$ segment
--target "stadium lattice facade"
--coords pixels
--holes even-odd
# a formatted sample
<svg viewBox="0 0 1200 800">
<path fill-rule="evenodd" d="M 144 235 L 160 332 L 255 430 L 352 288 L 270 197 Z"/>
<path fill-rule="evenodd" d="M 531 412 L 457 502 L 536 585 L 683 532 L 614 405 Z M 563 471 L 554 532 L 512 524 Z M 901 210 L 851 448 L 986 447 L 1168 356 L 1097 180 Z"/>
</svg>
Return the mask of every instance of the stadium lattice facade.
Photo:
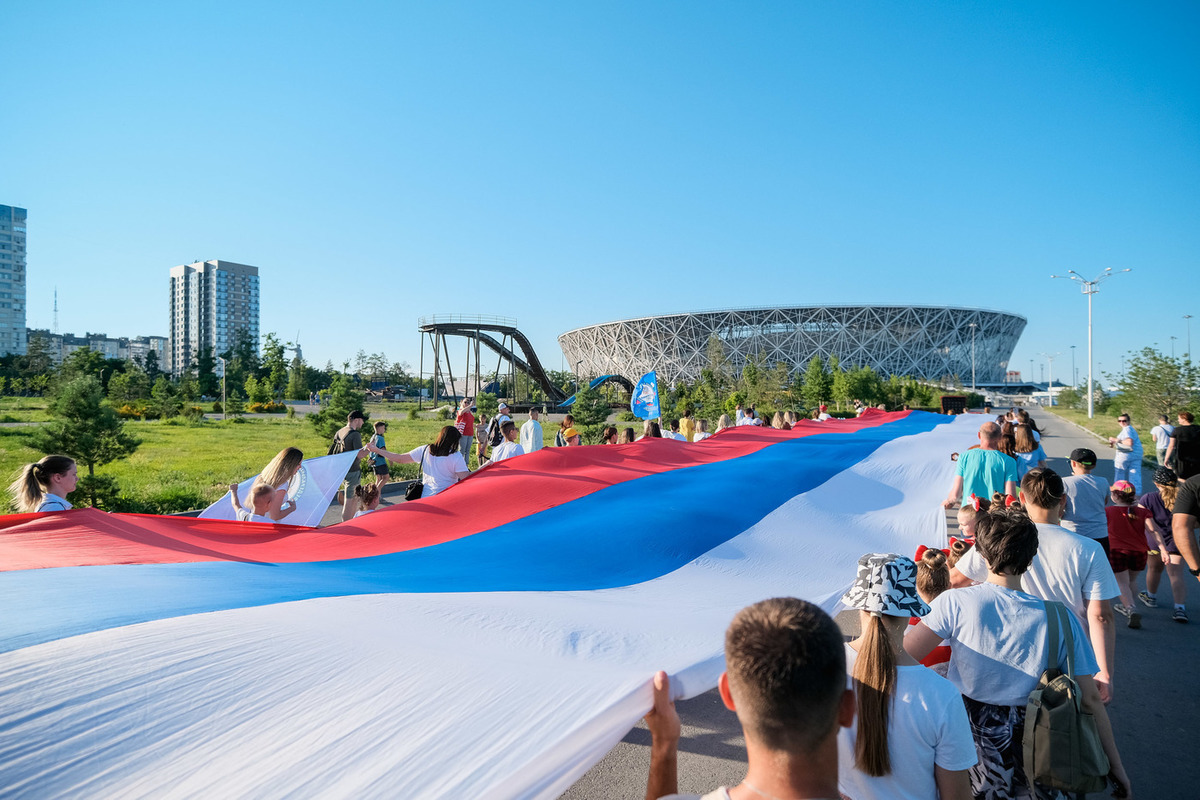
<svg viewBox="0 0 1200 800">
<path fill-rule="evenodd" d="M 738 372 L 751 358 L 769 366 L 782 362 L 792 370 L 804 370 L 812 358 L 836 356 L 843 367 L 868 366 L 885 377 L 895 374 L 935 381 L 954 375 L 970 385 L 973 348 L 976 381 L 1002 383 L 1014 347 L 1027 322 L 1022 316 L 990 310 L 923 306 L 809 306 L 805 307 L 721 310 L 648 317 L 599 324 L 568 331 L 558 338 L 568 362 L 583 376 L 618 374 L 634 379 L 654 369 L 664 384 L 695 380 L 709 363 L 708 346 L 713 336 L 720 340 L 732 368 Z"/>
</svg>

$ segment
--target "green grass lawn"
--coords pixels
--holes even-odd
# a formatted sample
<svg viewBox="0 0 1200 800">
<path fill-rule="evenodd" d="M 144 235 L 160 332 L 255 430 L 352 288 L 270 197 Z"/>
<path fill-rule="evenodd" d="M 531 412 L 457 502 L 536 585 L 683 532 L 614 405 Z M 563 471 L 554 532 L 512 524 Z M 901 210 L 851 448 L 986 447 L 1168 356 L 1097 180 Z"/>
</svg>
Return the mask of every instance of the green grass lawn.
<svg viewBox="0 0 1200 800">
<path fill-rule="evenodd" d="M 48 421 L 50 417 L 46 410 L 49 401 L 45 398 L 39 397 L 19 397 L 5 396 L 0 398 L 0 423 L 33 422 L 43 422 Z"/>
<path fill-rule="evenodd" d="M 312 425 L 303 419 L 290 420 L 282 417 L 245 419 L 241 422 L 209 420 L 192 426 L 161 421 L 128 422 L 125 429 L 143 442 L 131 457 L 99 468 L 96 472 L 117 479 L 124 499 L 121 509 L 168 513 L 202 507 L 216 501 L 226 492 L 229 484 L 257 474 L 283 447 L 298 446 L 308 458 L 326 454 L 330 442 L 317 436 Z M 389 424 L 386 440 L 388 451 L 405 452 L 432 441 L 447 421 L 436 419 L 409 420 L 371 409 L 372 420 L 386 418 Z M 24 464 L 40 459 L 44 454 L 26 446 L 30 428 L 0 428 L 0 475 L 10 481 Z M 393 477 L 416 477 L 417 465 L 392 465 Z M 371 435 L 370 421 L 363 429 L 364 441 Z M 544 425 L 547 438 L 553 440 L 554 428 Z"/>
</svg>

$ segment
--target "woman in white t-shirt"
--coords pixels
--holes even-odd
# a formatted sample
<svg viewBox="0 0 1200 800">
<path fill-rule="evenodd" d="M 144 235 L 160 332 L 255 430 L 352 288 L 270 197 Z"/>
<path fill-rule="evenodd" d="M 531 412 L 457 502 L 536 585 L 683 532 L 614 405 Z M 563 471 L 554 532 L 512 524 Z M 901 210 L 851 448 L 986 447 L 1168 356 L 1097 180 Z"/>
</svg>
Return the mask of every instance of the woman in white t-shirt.
<svg viewBox="0 0 1200 800">
<path fill-rule="evenodd" d="M 909 558 L 893 554 L 866 554 L 859 561 L 857 578 L 841 602 L 859 611 L 862 636 L 846 644 L 847 669 L 856 694 L 857 712 L 853 726 L 838 731 L 839 788 L 844 796 L 858 800 L 921 800 L 938 797 L 942 800 L 970 800 L 968 769 L 977 763 L 975 747 L 960 693 L 950 682 L 919 662 L 903 650 L 904 634 L 911 616 L 922 616 L 930 610 L 916 590 L 917 565 Z"/>
<path fill-rule="evenodd" d="M 945 638 L 952 645 L 948 679 L 962 692 L 980 760 L 970 771 L 972 792 L 978 797 L 1066 800 L 1067 794 L 1037 783 L 1031 788 L 1024 772 L 1023 743 L 1026 701 L 1047 665 L 1048 629 L 1045 602 L 1021 590 L 1021 576 L 1029 567 L 1038 548 L 1038 529 L 1023 511 L 1013 508 L 992 511 L 977 520 L 975 549 L 988 565 L 987 582 L 945 592 L 932 601 L 930 612 L 907 635 L 904 647 L 913 658 L 922 659 Z M 1128 794 L 1130 785 L 1115 744 L 1109 719 L 1092 676 L 1099 669 L 1087 635 L 1074 613 L 1061 615 L 1069 622 L 1074 648 L 1069 654 L 1066 635 L 1061 638 L 1057 662 L 1065 666 L 1071 656 L 1084 710 L 1093 715 L 1114 778 Z"/>
<path fill-rule="evenodd" d="M 60 455 L 48 455 L 37 462 L 26 465 L 8 489 L 19 511 L 26 513 L 39 513 L 68 510 L 74 506 L 64 498 L 75 490 L 77 482 L 77 464 L 71 457 Z"/>
<path fill-rule="evenodd" d="M 472 474 L 458 448 L 461 434 L 454 425 L 447 425 L 442 428 L 432 445 L 422 445 L 404 454 L 391 453 L 368 445 L 368 450 L 396 463 L 417 463 L 421 465 L 423 488 L 421 498 L 431 497 Z"/>
<path fill-rule="evenodd" d="M 693 438 L 693 442 L 699 442 L 710 437 L 712 434 L 708 432 L 708 423 L 706 419 L 701 419 L 696 421 L 696 429 Z"/>
</svg>

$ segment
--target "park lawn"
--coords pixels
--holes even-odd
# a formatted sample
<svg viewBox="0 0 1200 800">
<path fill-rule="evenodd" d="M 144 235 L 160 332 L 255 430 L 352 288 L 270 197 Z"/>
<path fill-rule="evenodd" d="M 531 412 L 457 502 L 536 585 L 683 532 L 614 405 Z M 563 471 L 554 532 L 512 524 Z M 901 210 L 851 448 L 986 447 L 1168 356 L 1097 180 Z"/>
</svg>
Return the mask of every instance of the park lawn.
<svg viewBox="0 0 1200 800">
<path fill-rule="evenodd" d="M 0 398 L 0 423 L 33 422 L 44 422 L 49 420 L 51 415 L 46 411 L 49 401 L 44 397 L 23 397 L 5 396 Z"/>
</svg>

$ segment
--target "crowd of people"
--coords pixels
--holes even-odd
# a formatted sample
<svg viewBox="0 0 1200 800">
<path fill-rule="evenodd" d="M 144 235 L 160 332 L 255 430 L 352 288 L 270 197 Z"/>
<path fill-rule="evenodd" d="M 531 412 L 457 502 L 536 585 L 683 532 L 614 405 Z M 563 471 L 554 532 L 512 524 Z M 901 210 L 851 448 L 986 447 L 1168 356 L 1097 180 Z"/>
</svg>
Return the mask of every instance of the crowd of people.
<svg viewBox="0 0 1200 800">
<path fill-rule="evenodd" d="M 1113 797 L 1133 796 L 1106 710 L 1116 693 L 1114 609 L 1132 629 L 1142 624 L 1134 602 L 1154 608 L 1163 571 L 1171 582 L 1175 622 L 1187 623 L 1185 570 L 1200 578 L 1200 553 L 1195 540 L 1200 479 L 1191 463 L 1190 416 L 1180 415 L 1180 426 L 1155 439 L 1159 464 L 1152 492 L 1140 493 L 1125 460 L 1138 451 L 1137 436 L 1122 413 L 1122 430 L 1112 441 L 1121 467 L 1113 484 L 1095 474 L 1096 452 L 1080 447 L 1070 454 L 1071 475 L 1063 477 L 1047 467 L 1039 429 L 1029 415 L 1016 410 L 980 426 L 978 445 L 960 455 L 945 505 L 956 509 L 959 531 L 944 551 L 922 547 L 915 560 L 897 554 L 865 554 L 842 605 L 858 611 L 861 635 L 845 644 L 835 623 L 815 605 L 796 599 L 767 600 L 737 614 L 726 635 L 726 668 L 718 693 L 742 724 L 749 768 L 741 785 L 716 789 L 703 800 L 758 798 L 1026 798 L 1045 800 L 1075 796 L 1027 778 L 1024 755 L 1026 702 L 1050 663 L 1074 675 L 1084 713 L 1091 715 L 1108 764 Z M 699 798 L 676 794 L 679 721 L 672 702 L 668 675 L 654 675 L 654 708 L 645 719 L 653 737 L 647 798 Z"/>
<path fill-rule="evenodd" d="M 1187 623 L 1185 570 L 1200 578 L 1200 550 L 1194 537 L 1200 510 L 1200 461 L 1191 413 L 1183 412 L 1173 427 L 1163 417 L 1152 432 L 1157 460 L 1152 492 L 1140 492 L 1142 443 L 1127 414 L 1118 416 L 1113 484 L 1096 474 L 1097 454 L 1086 447 L 1070 452 L 1070 476 L 1049 469 L 1038 426 L 1026 411 L 1016 409 L 980 425 L 977 445 L 960 454 L 944 505 L 957 511 L 958 535 L 945 550 L 922 548 L 914 559 L 890 553 L 864 554 L 842 604 L 858 611 L 861 635 L 848 642 L 821 608 L 795 598 L 768 600 L 741 611 L 726 636 L 726 670 L 719 682 L 720 698 L 737 713 L 745 735 L 749 769 L 742 784 L 706 795 L 706 800 L 765 798 L 1065 798 L 1067 794 L 1027 778 L 1022 754 L 1027 699 L 1048 664 L 1068 665 L 1079 689 L 1082 707 L 1095 721 L 1116 797 L 1130 797 L 1131 787 L 1105 709 L 1117 693 L 1114 612 L 1133 630 L 1143 626 L 1138 605 L 1155 608 L 1163 573 L 1169 578 L 1175 622 Z M 481 468 L 541 449 L 544 437 L 536 408 L 519 428 L 503 402 L 490 420 L 466 399 L 454 424 L 443 427 L 433 442 L 399 454 L 386 449 L 387 422 L 375 422 L 370 440 L 362 441 L 363 413 L 354 411 L 334 437 L 330 452 L 355 452 L 368 458 L 375 480 L 363 485 L 357 458 L 346 478 L 344 520 L 376 510 L 390 463 L 419 463 L 419 497 L 433 496 L 471 474 L 467 458 L 474 443 Z M 264 467 L 242 503 L 237 483 L 229 486 L 238 520 L 279 523 L 296 508 L 286 493 L 305 456 L 289 446 Z M 646 718 L 654 742 L 647 798 L 676 797 L 676 749 L 681 730 L 665 672 L 654 675 L 654 708 Z M 63 511 L 77 482 L 77 466 L 70 457 L 51 455 L 25 467 L 9 489 L 23 511 Z M 707 423 L 688 414 L 663 426 L 648 419 L 636 440 L 633 428 L 604 427 L 601 445 L 628 443 L 646 437 L 698 442 L 708 438 Z M 783 411 L 766 420 L 739 405 L 733 419 L 722 415 L 716 430 L 750 424 L 788 429 L 801 418 Z M 554 435 L 557 446 L 579 446 L 582 436 L 568 414 Z M 1061 610 L 1062 636 L 1048 632 Z"/>
</svg>

